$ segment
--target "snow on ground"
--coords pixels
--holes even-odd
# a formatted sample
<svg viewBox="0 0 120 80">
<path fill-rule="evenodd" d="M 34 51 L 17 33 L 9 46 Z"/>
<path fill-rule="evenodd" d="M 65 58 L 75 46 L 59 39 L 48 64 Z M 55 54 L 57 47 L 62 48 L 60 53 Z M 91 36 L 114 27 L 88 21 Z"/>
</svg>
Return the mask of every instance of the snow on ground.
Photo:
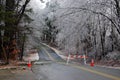
<svg viewBox="0 0 120 80">
<path fill-rule="evenodd" d="M 23 60 L 26 61 L 35 61 L 39 60 L 39 56 L 38 53 L 35 53 L 31 54 L 26 55 L 28 56 L 23 56 Z"/>
</svg>

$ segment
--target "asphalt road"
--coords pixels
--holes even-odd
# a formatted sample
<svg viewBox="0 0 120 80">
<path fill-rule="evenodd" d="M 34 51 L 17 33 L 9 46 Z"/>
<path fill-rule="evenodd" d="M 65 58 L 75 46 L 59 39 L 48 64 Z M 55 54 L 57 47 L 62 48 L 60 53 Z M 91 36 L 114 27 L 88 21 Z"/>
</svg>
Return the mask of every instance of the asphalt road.
<svg viewBox="0 0 120 80">
<path fill-rule="evenodd" d="M 44 45 L 41 44 L 41 46 L 39 52 L 39 57 L 41 62 L 41 60 L 44 61 L 63 61 L 63 59 L 54 52 L 56 51 L 54 51 L 48 47 Z"/>
<path fill-rule="evenodd" d="M 88 65 L 74 64 L 72 63 L 66 64 L 66 62 L 61 59 L 54 51 L 45 46 L 41 45 L 41 49 L 39 53 L 40 59 L 40 61 L 46 62 L 48 63 L 43 63 L 38 65 L 34 65 L 32 68 L 33 72 L 36 76 L 38 80 L 120 80 L 120 70 L 107 68 L 100 67 L 94 66 L 96 67 L 91 67 Z"/>
</svg>

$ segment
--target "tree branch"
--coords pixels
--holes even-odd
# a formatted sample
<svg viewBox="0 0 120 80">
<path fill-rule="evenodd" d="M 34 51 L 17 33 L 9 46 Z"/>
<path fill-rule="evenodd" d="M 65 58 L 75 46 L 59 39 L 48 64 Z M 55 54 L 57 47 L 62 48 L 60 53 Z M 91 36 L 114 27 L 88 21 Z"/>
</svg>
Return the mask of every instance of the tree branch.
<svg viewBox="0 0 120 80">
<path fill-rule="evenodd" d="M 63 15 L 59 17 L 63 17 L 74 13 L 79 12 L 83 10 L 84 11 L 88 11 L 93 13 L 96 14 L 103 16 L 111 22 L 114 26 L 120 35 L 120 33 L 119 26 L 109 17 L 103 13 L 101 12 L 94 11 L 90 9 L 84 8 L 70 7 L 72 8 L 60 8 L 63 9 L 72 9 L 70 10 L 75 9 L 79 11 L 77 11 L 71 12 Z"/>
<path fill-rule="evenodd" d="M 22 18 L 25 11 L 25 9 L 27 5 L 30 1 L 31 0 L 26 0 L 24 4 L 20 10 L 18 18 L 15 24 L 16 25 L 18 25 L 21 19 Z"/>
</svg>

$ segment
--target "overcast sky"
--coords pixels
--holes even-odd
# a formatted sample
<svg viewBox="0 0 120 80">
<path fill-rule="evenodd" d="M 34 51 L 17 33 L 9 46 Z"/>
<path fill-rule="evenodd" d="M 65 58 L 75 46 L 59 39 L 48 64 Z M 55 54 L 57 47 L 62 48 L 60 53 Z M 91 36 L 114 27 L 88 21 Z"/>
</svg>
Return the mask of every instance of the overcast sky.
<svg viewBox="0 0 120 80">
<path fill-rule="evenodd" d="M 44 2 L 41 2 L 41 0 L 35 0 L 31 0 L 30 5 L 33 9 L 33 11 L 40 10 L 40 9 L 44 9 L 46 7 L 46 3 L 51 0 L 42 0 Z"/>
</svg>

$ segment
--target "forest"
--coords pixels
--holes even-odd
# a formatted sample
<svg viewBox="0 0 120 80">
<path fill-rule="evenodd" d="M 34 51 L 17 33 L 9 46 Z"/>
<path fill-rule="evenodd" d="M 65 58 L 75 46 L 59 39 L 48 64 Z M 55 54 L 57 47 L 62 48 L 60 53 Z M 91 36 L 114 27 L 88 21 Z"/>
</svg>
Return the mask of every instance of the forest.
<svg viewBox="0 0 120 80">
<path fill-rule="evenodd" d="M 85 54 L 93 57 L 97 60 L 108 59 L 120 60 L 120 1 L 118 0 L 66 0 L 35 0 L 35 2 L 40 1 L 40 4 L 34 6 L 34 0 L 4 0 L 0 0 L 0 31 L 1 29 L 0 38 L 0 44 L 1 42 L 0 51 L 0 59 L 4 59 L 8 64 L 10 59 L 18 58 L 16 59 L 22 60 L 22 57 L 24 53 L 25 48 L 29 46 L 38 47 L 40 42 L 45 43 L 55 48 L 56 48 L 66 54 Z M 41 4 L 45 4 L 45 7 L 43 8 L 39 6 Z"/>
<path fill-rule="evenodd" d="M 32 9 L 31 8 L 27 8 L 27 6 L 30 1 L 31 0 L 0 0 L 0 32 L 1 30 L 0 35 L 0 45 L 1 43 L 0 50 L 0 60 L 4 60 L 5 64 L 9 64 L 9 61 L 10 59 L 15 60 L 19 58 L 19 60 L 22 60 L 24 45 L 25 40 L 26 36 L 26 34 L 30 34 L 31 32 L 31 28 L 26 27 L 28 26 L 28 24 L 33 20 L 28 16 L 29 15 L 27 14 L 32 12 Z"/>
</svg>

